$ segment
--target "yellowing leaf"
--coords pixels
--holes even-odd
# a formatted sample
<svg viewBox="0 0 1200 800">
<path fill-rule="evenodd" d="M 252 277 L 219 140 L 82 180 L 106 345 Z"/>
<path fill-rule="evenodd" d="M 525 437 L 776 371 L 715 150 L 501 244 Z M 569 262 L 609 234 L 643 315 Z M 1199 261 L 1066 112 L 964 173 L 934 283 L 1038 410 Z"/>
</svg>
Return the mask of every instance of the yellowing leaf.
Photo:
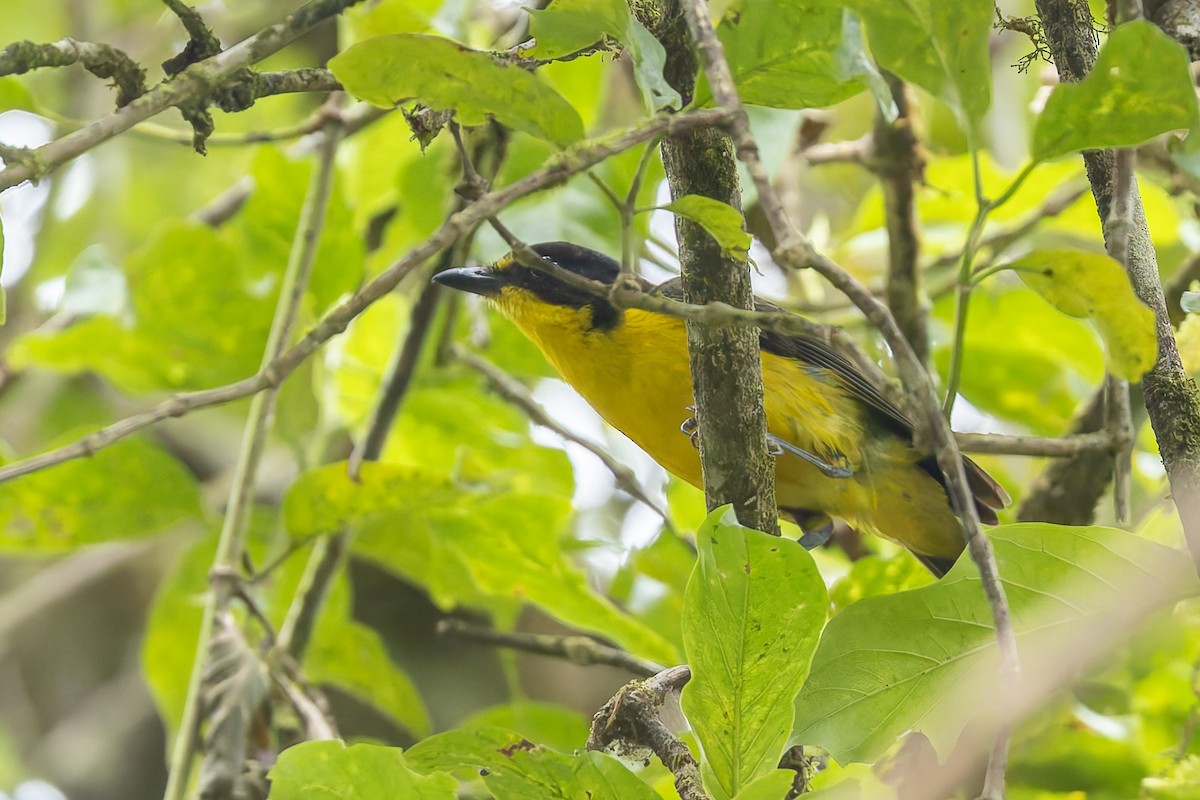
<svg viewBox="0 0 1200 800">
<path fill-rule="evenodd" d="M 1154 363 L 1157 344 L 1153 312 L 1137 298 L 1122 265 L 1106 255 L 1068 248 L 1035 251 L 1010 265 L 1028 286 L 1061 311 L 1070 316 L 1090 319 L 1096 326 L 1106 345 L 1108 367 L 1111 372 L 1135 383 Z"/>
</svg>

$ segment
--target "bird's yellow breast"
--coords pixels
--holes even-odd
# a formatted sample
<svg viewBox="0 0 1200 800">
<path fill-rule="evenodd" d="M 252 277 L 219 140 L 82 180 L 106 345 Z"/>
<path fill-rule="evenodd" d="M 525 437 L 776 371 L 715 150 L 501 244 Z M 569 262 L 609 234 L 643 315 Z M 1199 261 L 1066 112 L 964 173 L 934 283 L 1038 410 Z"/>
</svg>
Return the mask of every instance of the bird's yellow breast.
<svg viewBox="0 0 1200 800">
<path fill-rule="evenodd" d="M 608 422 L 640 446 L 665 469 L 696 486 L 703 485 L 698 452 L 678 426 L 692 416 L 693 397 L 684 322 L 675 318 L 638 310 L 627 310 L 618 326 L 603 330 L 591 329 L 590 310 L 550 305 L 533 300 L 522 291 L 506 290 L 497 301 L 502 311 L 538 346 L 562 377 Z M 814 510 L 854 522 L 865 521 L 862 512 L 874 506 L 871 467 L 862 446 L 867 443 L 861 409 L 826 372 L 780 356 L 762 353 L 767 427 L 773 435 L 823 458 L 848 466 L 855 473 L 852 479 L 829 478 L 808 463 L 788 455 L 777 460 L 777 495 L 780 508 Z"/>
</svg>

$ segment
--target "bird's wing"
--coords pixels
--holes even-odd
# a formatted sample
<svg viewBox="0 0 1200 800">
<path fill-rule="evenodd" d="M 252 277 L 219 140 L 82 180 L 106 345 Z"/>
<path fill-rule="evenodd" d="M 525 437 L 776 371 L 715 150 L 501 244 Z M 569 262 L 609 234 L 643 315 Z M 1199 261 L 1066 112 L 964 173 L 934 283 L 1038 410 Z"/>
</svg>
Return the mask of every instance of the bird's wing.
<svg viewBox="0 0 1200 800">
<path fill-rule="evenodd" d="M 782 357 L 789 358 L 832 372 L 850 395 L 861 402 L 899 435 L 909 438 L 913 435 L 913 423 L 851 362 L 825 342 L 813 336 L 781 334 L 763 330 L 760 336 L 760 347 L 765 351 Z M 655 292 L 671 299 L 684 300 L 681 279 L 674 278 L 656 287 Z M 761 298 L 755 297 L 756 311 L 791 313 L 782 308 Z"/>
</svg>

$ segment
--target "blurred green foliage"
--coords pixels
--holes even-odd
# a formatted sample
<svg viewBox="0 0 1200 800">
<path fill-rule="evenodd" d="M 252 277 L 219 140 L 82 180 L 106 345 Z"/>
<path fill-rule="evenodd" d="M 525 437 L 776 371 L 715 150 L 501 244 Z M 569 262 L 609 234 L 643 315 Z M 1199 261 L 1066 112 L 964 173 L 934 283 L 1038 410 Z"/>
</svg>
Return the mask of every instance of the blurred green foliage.
<svg viewBox="0 0 1200 800">
<path fill-rule="evenodd" d="M 436 637 L 442 618 L 518 633 L 587 634 L 663 666 L 687 660 L 695 674 L 681 701 L 709 794 L 746 800 L 783 797 L 794 774 L 775 769 L 785 745 L 802 743 L 825 760 L 812 783 L 819 797 L 896 797 L 896 785 L 953 764 L 993 711 L 995 653 L 988 606 L 967 559 L 937 583 L 906 553 L 883 541 L 810 554 L 706 511 L 701 492 L 667 477 L 589 413 L 550 407 L 550 414 L 618 455 L 668 513 L 670 526 L 623 494 L 595 458 L 539 428 L 444 347 L 470 345 L 543 397 L 553 397 L 554 370 L 513 326 L 470 299 L 442 299 L 381 458 L 349 477 L 349 447 L 364 435 L 394 353 L 409 334 L 425 280 L 416 273 L 367 309 L 287 379 L 255 487 L 235 626 L 279 675 L 293 668 L 327 701 L 344 740 L 296 743 L 303 726 L 280 681 L 254 730 L 254 756 L 274 757 L 272 797 L 674 797 L 663 767 L 582 751 L 590 717 L 631 675 Z M 738 87 L 750 112 L 767 164 L 811 237 L 866 285 L 882 287 L 887 264 L 883 189 L 863 164 L 806 164 L 800 143 L 852 141 L 893 110 L 882 70 L 912 84 L 926 166 L 915 196 L 931 310 L 932 364 L 944 386 L 955 348 L 964 352 L 957 425 L 978 430 L 1060 437 L 1111 368 L 1135 376 L 1145 364 L 1153 325 L 1107 260 L 1077 149 L 1140 143 L 1196 123 L 1196 102 L 1181 49 L 1146 23 L 1105 36 L 1101 73 L 1081 86 L 1057 86 L 1037 111 L 1038 77 L 1010 69 L 1032 45 L 993 29 L 990 5 L 735 1 L 710 4 Z M 10 464 L 70 442 L 179 393 L 229 385 L 258 371 L 313 165 L 311 136 L 261 136 L 311 121 L 322 98 L 296 94 L 261 99 L 242 114 L 218 113 L 207 159 L 192 153 L 185 124 L 168 113 L 95 149 L 41 181 L 0 196 L 8 319 L 0 328 L 0 460 Z M 247 404 L 240 401 L 175 418 L 106 448 L 0 485 L 0 793 L 42 776 L 79 798 L 143 798 L 161 794 L 163 753 L 178 733 Z M 1010 798 L 1197 797 L 1200 627 L 1177 520 L 1146 429 L 1135 458 L 1134 531 L 1010 524 L 992 532 L 1029 674 L 1055 679 L 1000 699 L 1029 706 L 1012 743 Z M 679 102 L 662 77 L 663 50 L 620 0 L 560 0 L 533 14 L 513 3 L 381 0 L 356 6 L 260 66 L 271 70 L 328 63 L 357 101 L 458 109 L 466 146 L 483 152 L 498 186 L 512 186 L 583 139 L 605 138 Z M 420 143 L 402 113 L 385 113 L 342 141 L 310 282 L 299 305 L 300 332 L 436 231 L 458 202 L 459 156 L 446 131 Z M 650 152 L 628 232 L 611 198 L 626 196 L 644 156 L 637 147 L 505 208 L 500 217 L 524 241 L 569 240 L 617 255 L 630 235 L 639 254 L 674 268 L 662 162 Z M 176 19 L 152 4 L 50 2 L 38 14 L 0 15 L 0 44 L 74 36 L 113 43 L 147 66 L 173 56 L 184 37 Z M 113 110 L 105 85 L 75 67 L 0 77 L 0 142 L 52 139 Z M 1196 239 L 1193 177 L 1168 153 L 1138 176 L 1163 275 L 1186 274 Z M 880 340 L 814 275 L 782 273 L 755 247 L 762 291 L 849 331 L 887 366 Z M 348 553 L 325 588 L 308 647 L 294 666 L 271 646 L 294 623 L 321 551 L 337 535 Z M 956 271 L 979 196 L 997 198 L 1020 174 L 1014 193 L 985 220 L 963 341 L 955 341 Z M 296 4 L 258 2 L 201 8 L 226 46 L 252 35 Z M 984 463 L 1021 499 L 1043 466 L 1036 460 L 989 456 Z M 736 250 L 748 242 L 739 217 L 675 204 Z M 486 228 L 458 255 L 470 263 L 497 259 L 507 246 Z M 526 70 L 493 58 L 524 44 L 531 29 L 538 43 L 518 53 L 536 60 L 599 51 Z M 1188 317 L 1180 341 L 1188 366 L 1200 369 L 1200 324 Z M 746 193 L 753 234 L 757 199 Z"/>
</svg>

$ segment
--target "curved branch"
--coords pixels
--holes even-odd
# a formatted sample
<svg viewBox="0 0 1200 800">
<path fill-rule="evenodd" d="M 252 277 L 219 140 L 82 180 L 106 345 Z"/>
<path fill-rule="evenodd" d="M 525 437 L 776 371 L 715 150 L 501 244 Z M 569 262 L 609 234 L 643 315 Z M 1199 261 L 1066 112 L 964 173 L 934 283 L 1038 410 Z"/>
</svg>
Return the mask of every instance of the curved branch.
<svg viewBox="0 0 1200 800">
<path fill-rule="evenodd" d="M 172 417 L 181 416 L 197 409 L 229 403 L 278 385 L 329 339 L 345 330 L 350 322 L 375 302 L 390 292 L 408 273 L 454 241 L 459 235 L 521 197 L 557 184 L 611 156 L 672 131 L 722 124 L 729 116 L 721 109 L 704 109 L 671 116 L 658 116 L 641 126 L 597 142 L 579 146 L 521 180 L 486 195 L 446 220 L 436 232 L 349 298 L 331 310 L 305 337 L 253 376 L 222 387 L 175 395 L 149 410 L 118 421 L 63 447 L 0 467 L 0 483 L 73 459 L 91 455 L 130 435 Z M 666 299 L 646 295 L 648 308 L 669 304 L 656 302 Z M 719 309 L 701 308 L 705 314 L 719 313 Z M 738 324 L 736 319 L 725 324 Z"/>
<path fill-rule="evenodd" d="M 955 512 L 961 518 L 968 549 L 978 568 L 995 623 L 1003 673 L 1011 680 L 1017 675 L 1019 661 L 1008 604 L 992 548 L 983 533 L 958 449 L 946 420 L 942 417 L 932 381 L 889 310 L 861 284 L 818 250 L 789 220 L 762 162 L 721 45 L 715 34 L 704 0 L 686 0 L 684 10 L 704 60 L 707 78 L 716 103 L 733 114 L 730 125 L 739 155 L 756 185 L 760 202 L 776 239 L 776 262 L 795 268 L 813 267 L 857 305 L 872 324 L 879 329 L 893 352 L 904 386 L 913 397 L 919 438 L 933 445 Z M 1002 770 L 1008 739 L 999 735 L 992 757 Z"/>
<path fill-rule="evenodd" d="M 57 42 L 49 44 L 38 44 L 28 41 L 17 42 L 0 51 L 0 76 L 24 74 L 32 69 L 67 66 L 79 63 L 89 72 L 102 79 L 112 79 L 118 90 L 117 108 L 126 106 L 136 98 L 146 93 L 145 72 L 134 60 L 123 51 L 109 45 L 65 38 Z"/>
<path fill-rule="evenodd" d="M 170 80 L 159 84 L 115 112 L 32 151 L 29 157 L 10 164 L 0 171 L 0 192 L 28 180 L 36 181 L 48 173 L 132 127 L 172 107 L 198 102 L 241 70 L 270 56 L 322 21 L 339 13 L 361 0 L 312 0 L 283 20 L 211 58 L 191 66 Z"/>
</svg>

